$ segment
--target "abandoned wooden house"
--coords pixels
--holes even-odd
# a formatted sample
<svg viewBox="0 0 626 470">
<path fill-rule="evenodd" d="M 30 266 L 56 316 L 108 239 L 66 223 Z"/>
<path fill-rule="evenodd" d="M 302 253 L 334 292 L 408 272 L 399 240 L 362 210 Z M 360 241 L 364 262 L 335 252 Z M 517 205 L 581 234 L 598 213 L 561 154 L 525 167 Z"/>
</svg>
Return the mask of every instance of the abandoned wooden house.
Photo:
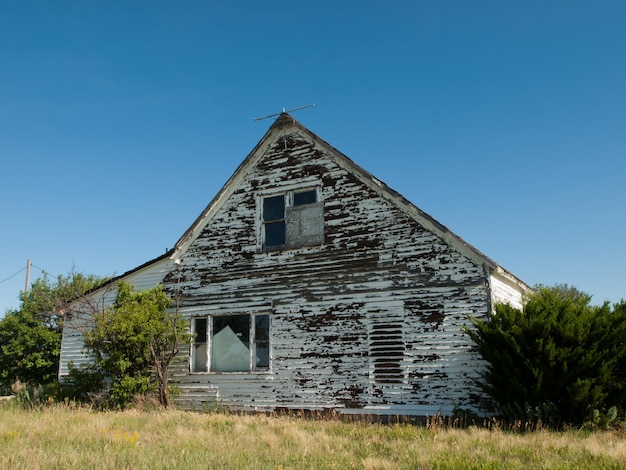
<svg viewBox="0 0 626 470">
<path fill-rule="evenodd" d="M 450 414 L 456 407 L 482 413 L 483 396 L 473 381 L 485 366 L 463 329 L 472 318 L 491 314 L 495 301 L 518 305 L 529 287 L 283 112 L 242 164 L 170 252 L 113 280 L 124 279 L 142 290 L 162 283 L 171 296 L 179 296 L 179 309 L 196 337 L 171 369 L 171 382 L 182 391 L 175 399 L 180 407 L 200 410 L 217 404 L 238 409 L 266 411 L 279 409 L 330 410 L 342 413 L 405 415 Z M 84 351 L 80 330 L 68 320 L 63 336 L 59 376 L 67 376 L 69 362 L 79 365 L 89 360 Z M 114 292 L 104 289 L 91 293 L 106 305 L 113 300 Z"/>
</svg>

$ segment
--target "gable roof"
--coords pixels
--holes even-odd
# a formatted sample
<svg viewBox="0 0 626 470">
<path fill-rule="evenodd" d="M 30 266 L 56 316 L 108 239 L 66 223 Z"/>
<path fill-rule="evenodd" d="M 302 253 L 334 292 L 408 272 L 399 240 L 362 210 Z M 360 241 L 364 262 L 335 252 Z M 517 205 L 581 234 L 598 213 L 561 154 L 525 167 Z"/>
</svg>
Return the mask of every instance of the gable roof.
<svg viewBox="0 0 626 470">
<path fill-rule="evenodd" d="M 170 252 L 172 259 L 182 258 L 182 255 L 198 236 L 211 219 L 237 187 L 239 182 L 246 176 L 248 172 L 264 155 L 267 150 L 280 138 L 294 132 L 301 134 L 316 146 L 320 147 L 326 156 L 332 159 L 339 165 L 354 175 L 361 181 L 380 195 L 400 208 L 418 223 L 444 240 L 471 259 L 503 277 L 527 290 L 531 288 L 474 247 L 455 234 L 431 216 L 420 209 L 400 194 L 375 177 L 341 152 L 309 130 L 287 113 L 282 112 L 259 142 L 239 166 L 229 179 L 190 227 L 181 237 Z"/>
</svg>

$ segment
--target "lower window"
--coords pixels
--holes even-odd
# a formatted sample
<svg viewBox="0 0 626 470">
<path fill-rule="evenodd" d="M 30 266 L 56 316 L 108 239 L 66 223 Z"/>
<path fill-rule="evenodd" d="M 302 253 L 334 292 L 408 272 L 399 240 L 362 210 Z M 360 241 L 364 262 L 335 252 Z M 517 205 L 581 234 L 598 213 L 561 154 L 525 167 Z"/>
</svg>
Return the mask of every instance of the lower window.
<svg viewBox="0 0 626 470">
<path fill-rule="evenodd" d="M 191 372 L 250 372 L 268 370 L 270 353 L 269 332 L 270 321 L 268 314 L 246 314 L 244 315 L 224 315 L 193 318 L 192 323 L 192 332 L 194 336 L 191 357 Z"/>
</svg>

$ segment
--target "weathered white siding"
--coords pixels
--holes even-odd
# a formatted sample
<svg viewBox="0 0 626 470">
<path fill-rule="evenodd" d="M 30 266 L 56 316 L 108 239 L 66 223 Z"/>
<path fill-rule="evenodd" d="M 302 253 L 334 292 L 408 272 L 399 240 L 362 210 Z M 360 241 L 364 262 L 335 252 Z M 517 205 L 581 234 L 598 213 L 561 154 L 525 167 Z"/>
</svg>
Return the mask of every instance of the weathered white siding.
<svg viewBox="0 0 626 470">
<path fill-rule="evenodd" d="M 494 305 L 497 303 L 506 303 L 521 310 L 523 306 L 523 294 L 530 292 L 530 288 L 500 270 L 501 271 L 494 271 L 491 275 L 491 281 L 492 297 Z"/>
<path fill-rule="evenodd" d="M 77 367 L 81 366 L 89 362 L 89 357 L 84 349 L 83 330 L 89 326 L 89 319 L 94 308 L 101 309 L 108 307 L 116 298 L 115 281 L 101 288 L 74 302 L 71 308 L 72 312 L 66 320 L 63 329 L 59 370 L 59 379 L 68 376 L 70 363 Z M 117 281 L 122 279 L 134 285 L 137 290 L 143 290 L 151 288 L 162 283 L 165 275 L 170 271 L 173 264 L 171 260 L 166 258 L 147 265 L 115 279 Z"/>
<path fill-rule="evenodd" d="M 346 412 L 426 414 L 449 413 L 456 407 L 478 409 L 482 398 L 471 379 L 479 373 L 481 363 L 463 329 L 470 317 L 488 315 L 491 303 L 487 266 L 421 224 L 372 181 L 355 176 L 349 163 L 335 158 L 328 151 L 297 130 L 287 128 L 244 173 L 222 198 L 199 235 L 185 247 L 180 268 L 166 280 L 169 289 L 181 291 L 181 312 L 187 317 L 239 313 L 269 313 L 271 317 L 271 371 L 258 373 L 189 373 L 188 350 L 172 368 L 172 382 L 183 391 L 176 401 L 185 408 L 200 409 L 217 404 L 252 410 L 295 409 L 333 409 Z M 324 243 L 319 246 L 264 252 L 259 245 L 258 192 L 297 185 L 321 187 L 324 223 Z"/>
<path fill-rule="evenodd" d="M 474 384 L 484 365 L 464 330 L 471 318 L 490 315 L 494 302 L 506 301 L 519 306 L 525 285 L 297 123 L 283 114 L 202 214 L 178 242 L 172 257 L 152 262 L 122 277 L 142 290 L 163 282 L 169 294 L 179 298 L 180 312 L 187 320 L 221 315 L 252 314 L 270 315 L 270 369 L 254 373 L 190 373 L 191 346 L 182 348 L 171 368 L 171 383 L 182 391 L 175 399 L 181 407 L 198 410 L 220 406 L 263 411 L 282 409 L 334 410 L 345 413 L 428 415 L 451 413 L 457 407 L 480 412 L 484 397 Z M 315 189 L 319 201 L 305 208 L 288 208 L 286 225 L 289 238 L 282 249 L 263 250 L 261 201 L 274 191 L 299 189 Z M 64 332 L 60 376 L 66 375 L 68 363 L 83 364 L 86 360 L 79 325 L 68 321 Z M 113 290 L 102 297 L 106 306 L 115 299 Z"/>
</svg>

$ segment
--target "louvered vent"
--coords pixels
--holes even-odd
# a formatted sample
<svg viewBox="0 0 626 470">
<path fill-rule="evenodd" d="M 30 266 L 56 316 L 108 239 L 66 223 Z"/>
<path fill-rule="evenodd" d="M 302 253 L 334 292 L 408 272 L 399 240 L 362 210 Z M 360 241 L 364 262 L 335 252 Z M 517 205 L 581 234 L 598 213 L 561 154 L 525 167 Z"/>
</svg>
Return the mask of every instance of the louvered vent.
<svg viewBox="0 0 626 470">
<path fill-rule="evenodd" d="M 373 378 L 375 382 L 380 384 L 391 383 L 401 383 L 405 381 L 404 372 L 402 364 L 404 357 L 404 352 L 405 348 L 402 330 L 402 323 L 377 323 L 371 324 L 369 339 L 369 354 L 372 367 Z"/>
</svg>

